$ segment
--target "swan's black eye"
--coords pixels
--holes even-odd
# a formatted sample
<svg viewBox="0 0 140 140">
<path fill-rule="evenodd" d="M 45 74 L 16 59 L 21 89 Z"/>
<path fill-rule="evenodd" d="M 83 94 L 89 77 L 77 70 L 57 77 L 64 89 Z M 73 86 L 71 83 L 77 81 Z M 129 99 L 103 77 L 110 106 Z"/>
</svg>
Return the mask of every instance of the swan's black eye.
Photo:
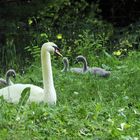
<svg viewBox="0 0 140 140">
<path fill-rule="evenodd" d="M 54 46 L 52 47 L 56 50 L 58 50 L 60 49 L 56 46 Z"/>
</svg>

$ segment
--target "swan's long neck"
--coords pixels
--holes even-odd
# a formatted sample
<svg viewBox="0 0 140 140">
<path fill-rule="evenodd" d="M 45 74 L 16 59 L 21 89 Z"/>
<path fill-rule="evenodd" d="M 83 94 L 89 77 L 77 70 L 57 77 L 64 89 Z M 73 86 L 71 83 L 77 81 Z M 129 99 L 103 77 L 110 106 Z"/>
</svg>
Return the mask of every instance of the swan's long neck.
<svg viewBox="0 0 140 140">
<path fill-rule="evenodd" d="M 83 58 L 83 72 L 87 71 L 87 62 L 85 58 Z"/>
<path fill-rule="evenodd" d="M 68 71 L 69 69 L 69 62 L 66 60 L 63 61 L 64 66 L 63 71 Z"/>
<path fill-rule="evenodd" d="M 53 75 L 52 74 L 51 59 L 49 51 L 48 53 L 45 47 L 44 45 L 41 50 L 41 54 L 42 68 L 43 80 L 44 92 L 46 93 L 47 91 L 47 94 L 51 94 L 53 93 L 49 93 L 54 90 Z"/>
<path fill-rule="evenodd" d="M 7 85 L 10 85 L 10 76 L 9 78 L 8 74 L 6 74 L 6 81 Z"/>
</svg>

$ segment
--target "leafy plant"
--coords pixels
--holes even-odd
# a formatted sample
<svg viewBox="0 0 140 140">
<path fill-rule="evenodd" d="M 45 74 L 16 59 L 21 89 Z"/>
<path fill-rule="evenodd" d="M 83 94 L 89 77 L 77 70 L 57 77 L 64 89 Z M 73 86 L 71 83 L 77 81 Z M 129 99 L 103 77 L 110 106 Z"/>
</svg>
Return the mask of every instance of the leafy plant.
<svg viewBox="0 0 140 140">
<path fill-rule="evenodd" d="M 25 105 L 28 99 L 29 99 L 30 93 L 30 87 L 25 88 L 22 92 L 21 95 L 21 96 L 19 100 L 19 104 L 18 102 L 19 106 L 21 106 Z"/>
<path fill-rule="evenodd" d="M 102 55 L 104 55 L 106 57 L 111 58 L 111 54 L 110 56 L 108 52 L 107 54 L 108 48 L 107 50 L 106 45 L 108 41 L 109 37 L 105 36 L 105 34 L 100 34 L 102 33 L 96 34 L 95 33 L 88 31 L 90 30 L 87 30 L 83 32 L 84 33 L 79 35 L 79 39 L 75 40 L 75 47 L 76 45 L 75 52 L 76 56 L 79 55 L 84 55 L 87 59 L 89 63 L 89 64 L 94 62 L 95 65 L 97 65 L 96 63 L 98 58 Z"/>
</svg>

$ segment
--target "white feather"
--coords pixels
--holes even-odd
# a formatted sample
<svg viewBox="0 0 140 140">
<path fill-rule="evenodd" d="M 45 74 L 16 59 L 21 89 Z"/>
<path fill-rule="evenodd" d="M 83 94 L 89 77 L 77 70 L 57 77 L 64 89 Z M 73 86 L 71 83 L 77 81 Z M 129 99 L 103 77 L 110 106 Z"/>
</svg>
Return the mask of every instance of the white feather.
<svg viewBox="0 0 140 140">
<path fill-rule="evenodd" d="M 49 104 L 56 104 L 56 100 L 57 100 L 56 96 L 56 92 L 54 87 L 52 71 L 51 65 L 51 61 L 50 54 L 51 52 L 55 52 L 55 49 L 52 47 L 55 46 L 57 47 L 54 43 L 50 42 L 43 44 L 41 50 L 41 58 L 42 64 L 43 82 L 44 88 L 41 88 L 37 86 L 30 84 L 16 84 L 0 89 L 0 96 L 2 96 L 3 94 L 4 99 L 10 102 L 17 103 L 19 100 L 21 96 L 22 91 L 27 87 L 29 87 L 31 88 L 30 95 L 28 101 L 29 102 L 47 102 Z"/>
</svg>

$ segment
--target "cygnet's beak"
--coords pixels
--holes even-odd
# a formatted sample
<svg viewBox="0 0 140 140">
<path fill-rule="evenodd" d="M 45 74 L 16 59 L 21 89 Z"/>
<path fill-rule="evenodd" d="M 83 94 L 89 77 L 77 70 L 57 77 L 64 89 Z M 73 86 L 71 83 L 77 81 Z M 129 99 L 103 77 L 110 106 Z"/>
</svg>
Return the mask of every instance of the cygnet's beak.
<svg viewBox="0 0 140 140">
<path fill-rule="evenodd" d="M 55 49 L 55 53 L 60 56 L 63 57 L 61 53 L 60 53 L 58 49 Z"/>
</svg>

